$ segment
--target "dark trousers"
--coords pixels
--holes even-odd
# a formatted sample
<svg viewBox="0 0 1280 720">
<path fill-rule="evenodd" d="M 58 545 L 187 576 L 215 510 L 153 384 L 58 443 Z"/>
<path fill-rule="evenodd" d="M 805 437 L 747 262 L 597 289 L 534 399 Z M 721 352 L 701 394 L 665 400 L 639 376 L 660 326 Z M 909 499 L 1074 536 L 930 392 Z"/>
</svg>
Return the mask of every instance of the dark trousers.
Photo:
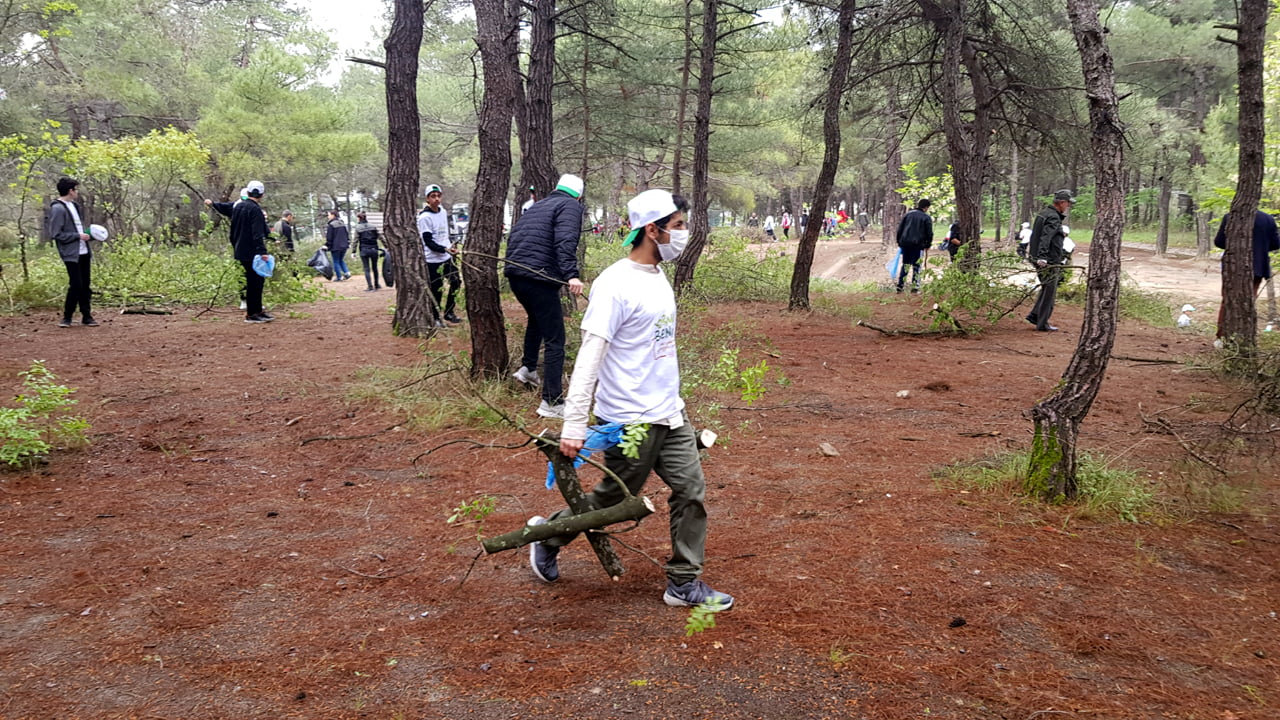
<svg viewBox="0 0 1280 720">
<path fill-rule="evenodd" d="M 1038 297 L 1027 319 L 1036 324 L 1038 330 L 1047 330 L 1050 325 L 1050 321 L 1055 305 L 1057 287 L 1062 277 L 1063 271 L 1061 267 L 1051 266 L 1036 270 L 1041 284 Z"/>
<path fill-rule="evenodd" d="M 509 282 L 514 294 L 529 316 L 524 337 L 522 365 L 531 370 L 537 369 L 540 348 L 545 344 L 544 354 L 544 368 L 542 374 L 542 399 L 552 406 L 563 402 L 563 378 L 565 331 L 558 285 L 519 277 L 509 277 Z"/>
<path fill-rule="evenodd" d="M 903 248 L 902 253 L 901 264 L 897 284 L 897 290 L 904 290 L 904 284 L 909 268 L 912 272 L 912 283 L 913 289 L 919 289 L 919 275 L 921 255 L 921 250 L 916 250 L 910 251 Z"/>
<path fill-rule="evenodd" d="M 90 285 L 91 281 L 91 254 L 80 255 L 77 262 L 64 262 L 69 278 L 69 284 L 64 304 L 63 318 L 70 321 L 78 305 L 84 320 L 88 320 L 92 318 L 90 305 L 91 297 Z"/>
<path fill-rule="evenodd" d="M 380 288 L 378 270 L 378 255 L 368 256 L 361 255 L 361 258 L 364 274 L 367 284 L 370 289 Z"/>
<path fill-rule="evenodd" d="M 452 260 L 441 263 L 427 263 L 428 271 L 429 289 L 434 300 L 433 307 L 433 314 L 439 316 L 442 307 L 444 316 L 454 315 L 456 308 L 456 297 L 459 284 L 459 273 L 455 264 Z M 448 285 L 447 297 L 445 297 L 444 288 L 447 279 Z"/>
<path fill-rule="evenodd" d="M 651 424 L 646 439 L 641 445 L 636 459 L 626 457 L 617 445 L 605 451 L 605 465 L 626 484 L 633 495 L 639 495 L 652 469 L 672 490 L 668 499 L 671 548 L 671 558 L 664 567 L 668 578 L 677 584 L 683 584 L 698 577 L 703 570 L 707 532 L 707 514 L 705 508 L 705 482 L 694 431 L 686 418 L 681 428 L 671 429 L 667 425 Z M 612 506 L 622 501 L 625 497 L 615 481 L 605 477 L 587 496 L 592 507 L 598 509 Z M 563 547 L 576 536 L 556 536 L 543 542 L 550 547 Z M 558 519 L 571 514 L 571 510 L 565 509 L 554 514 L 551 519 Z"/>
<path fill-rule="evenodd" d="M 262 299 L 265 279 L 254 270 L 252 260 L 240 260 L 245 272 L 245 289 L 246 317 L 250 317 L 263 313 L 263 303 Z"/>
</svg>

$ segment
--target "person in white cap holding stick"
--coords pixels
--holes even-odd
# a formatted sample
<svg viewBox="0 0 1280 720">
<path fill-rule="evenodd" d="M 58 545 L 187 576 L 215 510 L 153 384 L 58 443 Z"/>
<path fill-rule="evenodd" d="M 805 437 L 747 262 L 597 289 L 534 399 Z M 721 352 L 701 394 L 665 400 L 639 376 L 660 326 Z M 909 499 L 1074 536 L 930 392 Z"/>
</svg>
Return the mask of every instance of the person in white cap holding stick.
<svg viewBox="0 0 1280 720">
<path fill-rule="evenodd" d="M 684 216 L 686 201 L 664 190 L 648 190 L 627 203 L 632 230 L 625 242 L 631 245 L 629 256 L 611 265 L 595 281 L 581 326 L 582 338 L 565 405 L 565 418 L 559 450 L 572 459 L 584 448 L 593 392 L 596 418 L 603 424 L 617 423 L 626 428 L 625 435 L 644 437 L 631 458 L 617 445 L 605 449 L 605 465 L 623 481 L 634 496 L 639 494 L 652 470 L 669 486 L 671 557 L 664 567 L 668 582 L 662 599 L 668 606 L 703 606 L 716 611 L 731 609 L 735 598 L 711 588 L 699 579 L 703 570 L 707 525 L 704 478 L 694 430 L 686 417 L 676 353 L 676 300 L 671 286 L 658 264 L 677 260 L 689 238 Z M 559 578 L 558 553 L 574 536 L 560 536 L 531 544 L 530 557 L 533 573 L 546 583 Z M 594 508 L 609 507 L 625 499 L 615 480 L 606 478 L 587 496 Z M 545 518 L 534 516 L 529 525 L 545 524 Z M 565 508 L 551 517 L 558 518 L 571 512 Z"/>
<path fill-rule="evenodd" d="M 580 295 L 584 289 L 579 274 L 577 251 L 583 224 L 583 208 L 580 201 L 584 186 L 582 179 L 572 174 L 561 175 L 555 190 L 529 207 L 517 220 L 508 240 L 504 271 L 513 292 L 528 316 L 523 346 L 522 365 L 513 376 L 520 382 L 535 386 L 540 380 L 537 372 L 539 351 L 543 350 L 542 400 L 536 412 L 543 417 L 558 418 L 563 416 L 563 374 L 565 335 L 563 314 L 559 294 L 561 287 L 567 286 L 572 294 Z"/>
</svg>

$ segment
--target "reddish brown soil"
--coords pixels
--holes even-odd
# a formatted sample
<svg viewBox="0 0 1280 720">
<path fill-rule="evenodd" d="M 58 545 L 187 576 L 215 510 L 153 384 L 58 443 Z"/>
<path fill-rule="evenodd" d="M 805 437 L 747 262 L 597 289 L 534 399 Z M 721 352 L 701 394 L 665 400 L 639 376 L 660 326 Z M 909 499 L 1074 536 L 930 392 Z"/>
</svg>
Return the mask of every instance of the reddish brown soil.
<svg viewBox="0 0 1280 720">
<path fill-rule="evenodd" d="M 499 534 L 560 505 L 540 484 L 546 468 L 534 451 L 451 447 L 413 465 L 422 450 L 453 438 L 518 443 L 518 433 L 382 431 L 402 419 L 383 407 L 346 401 L 353 370 L 366 365 L 410 365 L 420 358 L 418 342 L 389 336 L 384 304 L 392 297 L 353 292 L 349 301 L 320 303 L 268 326 L 245 326 L 233 310 L 202 318 L 102 315 L 102 327 L 59 330 L 53 313 L 0 319 L 0 371 L 8 388 L 32 359 L 43 359 L 76 393 L 93 426 L 89 448 L 56 453 L 42 470 L 0 473 L 0 718 L 958 718 L 1272 718 L 1280 701 L 1280 592 L 1276 479 L 1263 460 L 1226 481 L 1254 489 L 1247 514 L 1195 512 L 1131 525 L 996 494 L 965 493 L 932 480 L 934 468 L 1030 443 L 1024 411 L 1053 388 L 1074 349 L 1081 310 L 1060 307 L 1061 333 L 1041 334 L 1013 319 L 981 338 L 887 337 L 832 315 L 792 316 L 773 306 L 720 306 L 700 321 L 702 330 L 743 321 L 769 339 L 768 361 L 789 378 L 750 410 L 721 410 L 724 438 L 707 459 L 711 523 L 706 580 L 739 600 L 714 628 L 686 638 L 686 612 L 662 605 L 663 572 L 641 555 L 620 550 L 629 571 L 618 583 L 606 578 L 583 541 L 564 550 L 559 584 L 541 585 L 528 572 L 524 550 L 475 562 L 475 528 L 444 522 L 459 502 L 482 493 L 498 497 L 498 512 L 485 521 L 485 534 Z M 1222 391 L 1207 375 L 1183 367 L 1116 360 L 1082 435 L 1083 445 L 1133 468 L 1177 501 L 1197 482 L 1220 482 L 1169 435 L 1144 432 L 1141 416 Z M 1173 360 L 1203 351 L 1204 337 L 1124 323 L 1116 355 Z M 665 487 L 652 481 L 660 513 L 623 538 L 658 561 L 666 556 Z M 886 327 L 911 323 L 911 297 L 859 298 Z M 306 438 L 371 434 L 373 438 L 302 443 Z M 461 329 L 430 347 L 465 346 Z M 821 456 L 819 442 L 834 445 L 839 457 Z"/>
</svg>

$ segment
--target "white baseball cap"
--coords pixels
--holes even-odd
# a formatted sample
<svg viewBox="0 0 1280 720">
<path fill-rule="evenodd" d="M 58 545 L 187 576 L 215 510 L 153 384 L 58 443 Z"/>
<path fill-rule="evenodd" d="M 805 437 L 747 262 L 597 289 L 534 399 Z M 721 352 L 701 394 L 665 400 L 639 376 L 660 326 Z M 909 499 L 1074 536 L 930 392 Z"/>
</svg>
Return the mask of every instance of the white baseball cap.
<svg viewBox="0 0 1280 720">
<path fill-rule="evenodd" d="M 630 224 L 632 229 L 625 239 L 623 244 L 628 245 L 634 243 L 647 225 L 675 213 L 678 209 L 674 202 L 672 194 L 666 190 L 652 189 L 643 192 L 631 199 L 627 204 Z"/>
<path fill-rule="evenodd" d="M 581 197 L 584 187 L 584 181 L 579 177 L 572 174 L 563 174 L 559 179 L 555 189 L 563 191 L 575 198 Z"/>
<path fill-rule="evenodd" d="M 436 192 L 443 194 L 442 188 L 437 184 L 431 184 L 427 185 L 424 191 L 424 196 L 430 195 L 431 193 Z"/>
<path fill-rule="evenodd" d="M 261 181 L 253 180 L 248 183 L 246 187 L 246 194 L 250 197 L 259 198 L 257 197 L 262 197 L 265 191 L 265 187 Z"/>
</svg>

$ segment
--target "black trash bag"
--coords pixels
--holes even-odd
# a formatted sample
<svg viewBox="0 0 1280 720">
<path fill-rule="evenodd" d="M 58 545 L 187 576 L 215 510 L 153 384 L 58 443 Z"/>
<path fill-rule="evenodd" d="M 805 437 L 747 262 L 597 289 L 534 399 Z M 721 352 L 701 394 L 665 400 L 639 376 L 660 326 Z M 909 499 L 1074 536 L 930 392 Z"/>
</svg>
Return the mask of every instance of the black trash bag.
<svg viewBox="0 0 1280 720">
<path fill-rule="evenodd" d="M 322 275 L 327 279 L 332 279 L 334 272 L 333 267 L 324 249 L 320 247 L 306 264 L 316 270 L 316 272 Z"/>
<path fill-rule="evenodd" d="M 383 279 L 386 287 L 394 287 L 394 263 L 393 256 L 388 250 L 382 250 L 384 257 L 382 268 Z"/>
</svg>

